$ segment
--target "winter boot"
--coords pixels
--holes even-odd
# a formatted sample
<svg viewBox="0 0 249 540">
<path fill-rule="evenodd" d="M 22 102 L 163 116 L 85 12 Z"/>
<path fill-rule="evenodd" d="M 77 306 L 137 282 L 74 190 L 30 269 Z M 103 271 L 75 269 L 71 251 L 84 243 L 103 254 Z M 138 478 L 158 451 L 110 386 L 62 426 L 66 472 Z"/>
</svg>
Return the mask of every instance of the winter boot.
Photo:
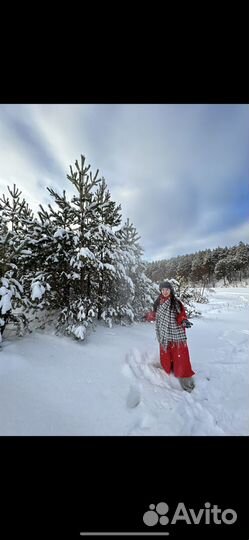
<svg viewBox="0 0 249 540">
<path fill-rule="evenodd" d="M 183 390 L 190 392 L 194 389 L 195 385 L 194 381 L 192 377 L 188 377 L 186 378 L 179 378 L 179 381 Z"/>
</svg>

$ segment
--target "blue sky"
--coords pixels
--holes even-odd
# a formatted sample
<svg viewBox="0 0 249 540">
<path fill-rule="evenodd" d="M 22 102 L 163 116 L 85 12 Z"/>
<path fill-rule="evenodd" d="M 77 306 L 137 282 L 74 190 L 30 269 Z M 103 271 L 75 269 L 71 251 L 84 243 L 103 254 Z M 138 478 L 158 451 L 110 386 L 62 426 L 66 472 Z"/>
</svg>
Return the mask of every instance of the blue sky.
<svg viewBox="0 0 249 540">
<path fill-rule="evenodd" d="M 105 178 L 114 200 L 122 206 L 123 220 L 129 217 L 136 227 L 141 239 L 145 259 L 152 260 L 190 253 L 203 249 L 236 244 L 240 241 L 249 242 L 249 105 L 225 105 L 129 104 L 67 105 L 18 104 L 14 105 L 0 105 L 0 192 L 6 192 L 6 185 L 16 183 L 35 211 L 40 203 L 45 204 L 51 200 L 45 186 L 52 186 L 61 192 L 65 188 L 70 195 L 73 191 L 66 177 L 70 165 L 83 154 L 94 172 L 99 168 L 100 175 Z"/>
</svg>

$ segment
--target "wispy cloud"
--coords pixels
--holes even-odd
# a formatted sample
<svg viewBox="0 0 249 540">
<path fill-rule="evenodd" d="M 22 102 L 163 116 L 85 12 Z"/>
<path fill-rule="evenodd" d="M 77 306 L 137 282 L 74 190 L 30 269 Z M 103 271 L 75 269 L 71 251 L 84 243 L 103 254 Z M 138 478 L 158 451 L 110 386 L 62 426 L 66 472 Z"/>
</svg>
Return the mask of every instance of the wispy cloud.
<svg viewBox="0 0 249 540">
<path fill-rule="evenodd" d="M 166 257 L 224 244 L 231 245 L 239 240 L 248 241 L 249 235 L 248 197 L 249 193 L 248 173 L 249 169 L 248 149 L 249 145 L 249 105 L 135 105 L 116 104 L 109 105 L 0 105 L 0 187 L 2 191 L 7 184 L 16 182 L 32 205 L 37 207 L 39 202 L 46 202 L 49 198 L 45 187 L 51 185 L 60 190 L 67 189 L 71 192 L 66 176 L 70 165 L 83 153 L 95 171 L 97 167 L 108 183 L 113 199 L 122 205 L 124 219 L 129 216 L 139 231 L 146 258 Z"/>
</svg>

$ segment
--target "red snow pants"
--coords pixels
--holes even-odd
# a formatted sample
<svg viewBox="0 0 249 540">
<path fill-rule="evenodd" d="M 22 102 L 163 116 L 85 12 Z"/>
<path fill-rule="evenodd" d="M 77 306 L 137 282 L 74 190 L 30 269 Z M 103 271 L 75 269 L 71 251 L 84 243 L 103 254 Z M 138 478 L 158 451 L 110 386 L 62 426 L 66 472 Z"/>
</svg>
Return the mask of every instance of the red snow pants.
<svg viewBox="0 0 249 540">
<path fill-rule="evenodd" d="M 192 377 L 195 373 L 192 369 L 190 359 L 189 352 L 187 344 L 169 344 L 168 348 L 165 351 L 160 344 L 160 361 L 163 368 L 169 375 L 173 370 L 175 377 L 182 378 Z"/>
</svg>

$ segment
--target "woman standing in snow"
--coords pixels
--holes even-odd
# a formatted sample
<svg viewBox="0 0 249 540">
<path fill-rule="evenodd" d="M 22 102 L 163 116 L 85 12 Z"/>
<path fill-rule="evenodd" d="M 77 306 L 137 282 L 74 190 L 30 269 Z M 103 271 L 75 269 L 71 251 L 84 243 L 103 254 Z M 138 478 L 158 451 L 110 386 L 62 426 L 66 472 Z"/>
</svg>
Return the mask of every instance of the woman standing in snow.
<svg viewBox="0 0 249 540">
<path fill-rule="evenodd" d="M 195 385 L 192 377 L 195 373 L 192 369 L 187 345 L 186 328 L 191 327 L 193 324 L 188 321 L 184 307 L 181 301 L 176 298 L 173 287 L 170 281 L 165 281 L 160 284 L 160 289 L 161 293 L 154 304 L 154 308 L 156 324 L 156 333 L 160 346 L 160 361 L 162 366 L 168 375 L 173 370 L 175 377 L 179 378 L 180 384 L 184 390 L 191 392 Z"/>
</svg>

